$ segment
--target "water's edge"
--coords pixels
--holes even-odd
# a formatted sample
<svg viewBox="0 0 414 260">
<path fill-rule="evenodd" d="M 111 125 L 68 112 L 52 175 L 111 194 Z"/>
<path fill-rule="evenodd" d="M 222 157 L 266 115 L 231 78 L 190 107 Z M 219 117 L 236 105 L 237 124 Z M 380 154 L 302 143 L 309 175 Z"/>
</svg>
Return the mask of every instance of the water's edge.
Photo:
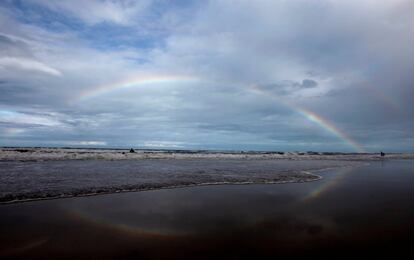
<svg viewBox="0 0 414 260">
<path fill-rule="evenodd" d="M 93 196 L 114 194 L 134 192 L 152 191 L 166 189 L 178 189 L 202 186 L 221 185 L 248 185 L 271 184 L 288 184 L 312 182 L 320 180 L 324 178 L 316 173 L 339 169 L 352 168 L 356 168 L 369 165 L 374 161 L 353 161 L 356 163 L 352 165 L 342 165 L 326 167 L 326 166 L 318 169 L 302 170 L 294 170 L 286 172 L 275 172 L 276 179 L 278 174 L 293 175 L 290 180 L 262 180 L 261 179 L 249 181 L 228 181 L 206 182 L 183 184 L 164 183 L 159 186 L 136 187 L 141 184 L 131 184 L 132 187 L 121 187 L 123 186 L 115 187 L 96 187 L 101 190 L 90 192 L 76 191 L 73 193 L 63 193 L 56 196 L 42 196 L 36 197 L 36 196 L 20 199 L 13 198 L 10 200 L 0 200 L 0 206 L 4 205 L 28 202 L 48 200 L 64 199 L 80 197 L 89 197 Z M 309 177 L 299 176 L 293 176 L 296 174 L 303 174 Z M 279 179 L 284 179 L 285 176 L 280 176 Z M 151 183 L 146 185 L 152 185 Z"/>
<path fill-rule="evenodd" d="M 318 181 L 322 179 L 323 177 L 309 171 L 301 171 L 297 172 L 291 172 L 294 173 L 300 173 L 314 177 L 311 179 L 305 179 L 277 181 L 260 181 L 238 182 L 217 182 L 203 183 L 183 185 L 170 185 L 166 184 L 165 186 L 161 187 L 137 188 L 127 189 L 123 189 L 112 191 L 106 191 L 89 193 L 71 194 L 64 194 L 59 196 L 43 197 L 35 198 L 21 199 L 6 201 L 0 201 L 0 205 L 4 205 L 37 201 L 64 199 L 82 197 L 87 197 L 103 195 L 124 193 L 137 192 L 153 191 L 157 190 L 170 189 L 179 189 L 184 188 L 204 186 L 219 185 L 244 185 L 267 184 L 279 184 L 298 183 L 302 183 Z M 311 171 L 316 172 L 328 170 L 333 169 L 333 167 L 322 169 Z M 359 167 L 357 166 L 344 166 L 342 167 L 334 167 L 336 168 Z"/>
</svg>

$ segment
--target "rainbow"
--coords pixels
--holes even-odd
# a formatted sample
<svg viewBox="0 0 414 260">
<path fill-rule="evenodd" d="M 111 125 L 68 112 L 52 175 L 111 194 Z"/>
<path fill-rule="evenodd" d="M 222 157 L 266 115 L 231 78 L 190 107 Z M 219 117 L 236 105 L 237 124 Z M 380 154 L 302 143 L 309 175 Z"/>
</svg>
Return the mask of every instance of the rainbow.
<svg viewBox="0 0 414 260">
<path fill-rule="evenodd" d="M 282 99 L 279 97 L 270 93 L 266 92 L 259 87 L 261 86 L 256 85 L 252 85 L 248 87 L 255 91 L 265 95 L 269 97 L 278 101 L 278 102 L 302 115 L 310 121 L 318 125 L 347 144 L 351 147 L 358 152 L 366 152 L 364 148 L 358 143 L 350 137 L 343 131 L 336 126 L 331 122 L 319 115 L 307 109 L 305 109 L 292 103 Z"/>
<path fill-rule="evenodd" d="M 196 81 L 199 79 L 191 76 L 181 75 L 160 75 L 143 75 L 135 76 L 130 78 L 105 85 L 95 87 L 90 90 L 85 91 L 81 93 L 76 97 L 74 101 L 82 101 L 91 98 L 106 94 L 112 92 L 124 89 L 134 88 L 140 86 L 154 84 L 176 83 L 180 83 Z"/>
<path fill-rule="evenodd" d="M 296 111 L 303 115 L 306 118 L 310 121 L 313 122 L 322 127 L 332 134 L 344 141 L 355 149 L 356 151 L 361 152 L 366 152 L 364 148 L 340 129 L 337 127 L 331 122 L 319 115 L 314 112 L 298 107 L 296 107 Z"/>
<path fill-rule="evenodd" d="M 131 225 L 131 223 L 126 222 L 121 219 L 112 218 L 105 217 L 105 214 L 99 214 L 99 217 L 91 211 L 87 209 L 77 208 L 74 207 L 65 211 L 67 217 L 78 221 L 85 222 L 95 225 L 104 227 L 109 228 L 118 232 L 130 235 L 136 235 L 155 238 L 163 239 L 169 238 L 173 236 L 184 236 L 188 233 L 184 231 L 172 230 L 167 229 L 160 227 L 159 228 L 151 227 L 153 228 L 141 226 Z"/>
<path fill-rule="evenodd" d="M 302 198 L 302 202 L 308 202 L 310 201 L 318 198 L 324 194 L 332 190 L 340 184 L 346 178 L 347 174 L 351 172 L 355 168 L 351 167 L 347 167 L 349 168 L 344 168 L 337 170 L 333 174 L 323 178 L 322 180 L 314 184 L 319 186 L 314 189 L 308 193 Z"/>
<path fill-rule="evenodd" d="M 3 130 L 4 134 L 6 137 L 10 137 L 18 135 L 25 132 L 25 129 L 19 128 L 6 128 L 4 129 Z"/>
<path fill-rule="evenodd" d="M 393 111 L 396 112 L 401 112 L 401 108 L 399 104 L 393 99 L 378 88 L 371 86 L 368 81 L 364 81 L 360 86 L 364 88 L 366 90 L 372 95 L 379 101 L 380 101 Z"/>
<path fill-rule="evenodd" d="M 141 75 L 113 83 L 96 87 L 90 90 L 85 91 L 75 98 L 75 101 L 82 101 L 119 90 L 133 88 L 146 85 L 172 83 L 182 83 L 198 81 L 200 79 L 192 76 L 180 75 L 164 75 L 160 74 L 156 75 Z M 298 106 L 292 103 L 282 99 L 275 95 L 269 95 L 269 93 L 264 91 L 257 85 L 251 85 L 249 88 L 274 99 L 275 99 L 280 103 L 290 108 L 321 127 L 340 139 L 359 152 L 365 152 L 364 148 L 331 122 L 316 113 Z"/>
</svg>

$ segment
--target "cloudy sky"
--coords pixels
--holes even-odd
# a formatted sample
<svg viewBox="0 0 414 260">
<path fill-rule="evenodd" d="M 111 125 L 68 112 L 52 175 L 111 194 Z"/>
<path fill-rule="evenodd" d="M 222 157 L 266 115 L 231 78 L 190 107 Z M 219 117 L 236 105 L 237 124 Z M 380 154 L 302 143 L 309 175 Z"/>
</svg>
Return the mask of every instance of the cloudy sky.
<svg viewBox="0 0 414 260">
<path fill-rule="evenodd" d="M 32 0 L 19 1 L 3 0 L 0 4 L 0 146 L 138 147 L 149 148 L 314 151 L 414 151 L 414 2 L 401 0 L 340 0 L 205 1 L 142 0 L 138 1 Z"/>
</svg>

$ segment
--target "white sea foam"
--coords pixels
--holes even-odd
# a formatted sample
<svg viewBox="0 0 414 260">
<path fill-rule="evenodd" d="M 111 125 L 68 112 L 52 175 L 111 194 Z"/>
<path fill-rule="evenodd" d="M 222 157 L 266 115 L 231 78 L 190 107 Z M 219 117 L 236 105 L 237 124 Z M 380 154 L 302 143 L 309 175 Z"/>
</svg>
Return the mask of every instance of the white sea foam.
<svg viewBox="0 0 414 260">
<path fill-rule="evenodd" d="M 0 148 L 0 160 L 34 161 L 53 160 L 120 160 L 143 159 L 276 159 L 299 160 L 368 160 L 401 159 L 414 159 L 414 154 L 398 153 L 387 154 L 384 158 L 377 153 L 329 153 L 301 152 L 219 152 L 201 151 L 153 150 L 136 150 L 135 153 L 130 153 L 129 150 L 91 149 L 76 149 L 54 148 Z"/>
</svg>

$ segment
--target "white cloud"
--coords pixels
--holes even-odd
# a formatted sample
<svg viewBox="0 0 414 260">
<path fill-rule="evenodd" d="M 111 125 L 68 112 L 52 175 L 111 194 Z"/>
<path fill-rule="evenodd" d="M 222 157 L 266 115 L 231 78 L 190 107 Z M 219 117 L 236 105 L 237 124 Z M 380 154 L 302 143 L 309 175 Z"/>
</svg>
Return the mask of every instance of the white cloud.
<svg viewBox="0 0 414 260">
<path fill-rule="evenodd" d="M 184 144 L 183 142 L 167 141 L 145 141 L 143 145 L 144 147 L 151 148 L 182 148 Z"/>
<path fill-rule="evenodd" d="M 0 68 L 3 69 L 14 69 L 32 71 L 36 72 L 40 72 L 55 76 L 60 76 L 63 74 L 58 70 L 53 68 L 41 62 L 34 60 L 26 58 L 18 57 L 0 57 Z"/>
<path fill-rule="evenodd" d="M 51 117 L 44 115 L 29 114 L 18 112 L 6 110 L 0 110 L 0 123 L 5 123 L 23 125 L 30 125 L 51 126 L 62 126 L 63 124 L 59 121 Z"/>
<path fill-rule="evenodd" d="M 146 0 L 134 1 L 128 0 L 120 1 L 106 0 L 102 1 L 98 0 L 90 0 L 86 1 L 80 0 L 34 0 L 33 2 L 44 6 L 54 11 L 63 12 L 72 16 L 76 17 L 89 25 L 93 25 L 98 23 L 107 22 L 123 25 L 130 25 L 148 7 L 151 1 Z"/>
<path fill-rule="evenodd" d="M 101 141 L 69 141 L 64 143 L 71 145 L 90 146 L 106 146 L 107 144 L 107 142 Z"/>
</svg>

